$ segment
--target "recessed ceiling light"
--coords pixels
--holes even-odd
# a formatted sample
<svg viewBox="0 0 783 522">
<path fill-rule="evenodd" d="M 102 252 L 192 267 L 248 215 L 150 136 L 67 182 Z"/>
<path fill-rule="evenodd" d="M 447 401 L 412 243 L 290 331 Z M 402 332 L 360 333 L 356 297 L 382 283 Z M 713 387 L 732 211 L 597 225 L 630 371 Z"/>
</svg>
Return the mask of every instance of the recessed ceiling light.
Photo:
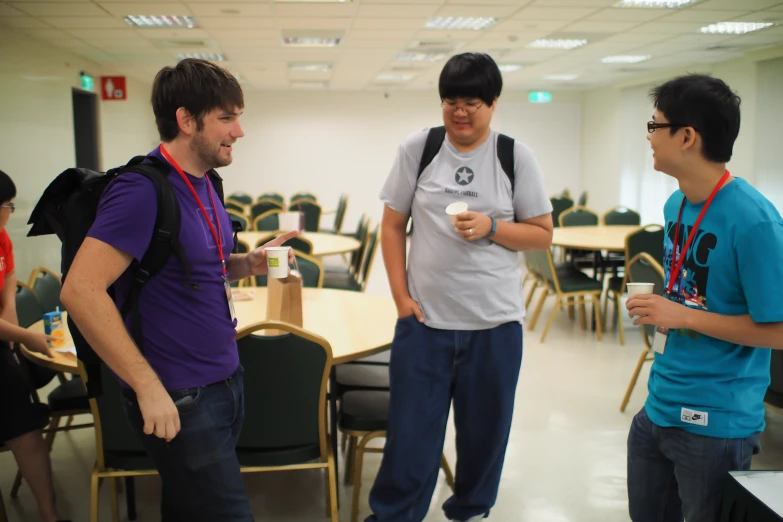
<svg viewBox="0 0 783 522">
<path fill-rule="evenodd" d="M 572 81 L 578 78 L 580 76 L 573 74 L 562 74 L 560 75 L 548 75 L 543 77 L 544 80 L 553 81 Z"/>
<path fill-rule="evenodd" d="M 410 74 L 381 74 L 376 76 L 375 80 L 379 82 L 403 82 L 411 80 L 414 76 Z"/>
<path fill-rule="evenodd" d="M 775 25 L 774 23 L 766 22 L 755 23 L 735 22 L 719 22 L 721 23 L 712 24 L 701 28 L 700 31 L 707 34 L 744 34 L 756 31 Z"/>
<path fill-rule="evenodd" d="M 614 5 L 617 7 L 642 8 L 663 8 L 676 9 L 699 2 L 701 0 L 622 0 Z"/>
<path fill-rule="evenodd" d="M 177 55 L 178 60 L 182 60 L 188 58 L 200 59 L 204 60 L 215 61 L 221 62 L 226 60 L 225 55 L 218 53 L 181 53 Z"/>
<path fill-rule="evenodd" d="M 289 65 L 290 70 L 294 71 L 307 72 L 329 72 L 332 68 L 332 64 L 304 63 L 293 63 Z"/>
<path fill-rule="evenodd" d="M 650 59 L 652 57 L 648 55 L 618 55 L 614 56 L 608 56 L 601 59 L 601 63 L 614 64 L 628 64 L 639 63 Z"/>
<path fill-rule="evenodd" d="M 292 81 L 290 85 L 292 88 L 309 89 L 322 89 L 327 87 L 327 83 L 324 81 Z"/>
<path fill-rule="evenodd" d="M 584 39 L 539 39 L 530 43 L 527 47 L 545 49 L 572 49 L 580 47 L 588 43 L 588 41 Z"/>
<path fill-rule="evenodd" d="M 523 69 L 523 66 L 518 64 L 503 64 L 498 66 L 501 72 L 516 72 Z"/>
<path fill-rule="evenodd" d="M 196 20 L 190 16 L 167 16 L 145 15 L 129 15 L 124 17 L 124 20 L 130 25 L 141 28 L 193 28 L 198 27 Z"/>
<path fill-rule="evenodd" d="M 340 44 L 341 39 L 338 37 L 283 37 L 283 45 L 290 47 L 335 47 Z"/>
<path fill-rule="evenodd" d="M 441 53 L 401 53 L 396 56 L 395 61 L 406 62 L 435 62 L 441 60 L 445 55 Z"/>
<path fill-rule="evenodd" d="M 496 24 L 500 20 L 495 17 L 484 18 L 472 17 L 435 17 L 429 19 L 425 25 L 425 29 L 444 30 L 484 30 Z"/>
</svg>

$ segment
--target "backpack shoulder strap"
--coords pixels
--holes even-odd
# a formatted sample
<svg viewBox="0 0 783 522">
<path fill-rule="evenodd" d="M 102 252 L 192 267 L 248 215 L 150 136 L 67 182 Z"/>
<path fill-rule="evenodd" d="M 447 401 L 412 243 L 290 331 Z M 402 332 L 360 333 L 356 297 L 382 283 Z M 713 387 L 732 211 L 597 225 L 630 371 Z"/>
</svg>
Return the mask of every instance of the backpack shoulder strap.
<svg viewBox="0 0 783 522">
<path fill-rule="evenodd" d="M 417 175 L 417 180 L 426 168 L 433 160 L 440 150 L 446 135 L 446 130 L 444 126 L 430 128 L 428 134 L 422 156 L 420 162 Z"/>
<path fill-rule="evenodd" d="M 497 140 L 497 156 L 503 170 L 511 183 L 512 195 L 513 196 L 515 184 L 514 159 L 514 139 L 503 134 L 499 134 Z"/>
<path fill-rule="evenodd" d="M 213 188 L 217 194 L 222 205 L 225 207 L 223 184 L 222 177 L 213 169 L 206 171 Z"/>
</svg>

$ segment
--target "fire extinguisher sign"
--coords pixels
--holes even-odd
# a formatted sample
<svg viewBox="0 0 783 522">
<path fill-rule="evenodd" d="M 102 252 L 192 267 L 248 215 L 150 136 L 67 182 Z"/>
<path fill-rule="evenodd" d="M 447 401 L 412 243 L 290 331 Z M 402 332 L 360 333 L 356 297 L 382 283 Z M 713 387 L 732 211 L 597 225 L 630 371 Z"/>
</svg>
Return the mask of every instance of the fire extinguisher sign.
<svg viewBox="0 0 783 522">
<path fill-rule="evenodd" d="M 102 100 L 127 100 L 126 77 L 122 76 L 101 76 L 101 90 Z"/>
</svg>

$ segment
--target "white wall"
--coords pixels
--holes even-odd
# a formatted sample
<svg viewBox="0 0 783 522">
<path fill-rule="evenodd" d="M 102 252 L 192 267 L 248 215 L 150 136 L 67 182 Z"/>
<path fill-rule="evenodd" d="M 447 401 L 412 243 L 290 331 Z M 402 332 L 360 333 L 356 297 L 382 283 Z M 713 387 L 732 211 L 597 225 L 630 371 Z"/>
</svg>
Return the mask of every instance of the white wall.
<svg viewBox="0 0 783 522">
<path fill-rule="evenodd" d="M 783 57 L 777 59 L 759 62 L 758 93 L 758 103 L 764 109 L 758 111 L 756 121 L 756 148 L 755 152 L 756 186 L 764 194 L 783 212 L 783 154 L 780 137 L 783 118 Z"/>
</svg>

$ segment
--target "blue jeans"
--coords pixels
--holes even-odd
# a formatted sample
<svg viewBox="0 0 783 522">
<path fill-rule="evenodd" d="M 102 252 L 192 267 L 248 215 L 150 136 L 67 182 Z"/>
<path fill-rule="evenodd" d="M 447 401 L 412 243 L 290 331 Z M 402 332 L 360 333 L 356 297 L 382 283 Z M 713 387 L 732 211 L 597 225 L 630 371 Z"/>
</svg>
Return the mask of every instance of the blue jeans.
<svg viewBox="0 0 783 522">
<path fill-rule="evenodd" d="M 161 508 L 162 522 L 253 522 L 253 518 L 236 455 L 236 446 L 244 418 L 243 371 L 241 367 L 228 379 L 206 386 L 169 392 L 179 412 L 181 430 L 171 442 L 143 432 L 143 420 L 133 390 L 124 390 L 125 409 L 132 426 L 140 437 L 148 454 L 155 463 L 163 483 Z"/>
<path fill-rule="evenodd" d="M 491 329 L 474 331 L 437 330 L 427 327 L 412 316 L 398 320 L 391 352 L 390 371 L 390 398 L 387 436 L 380 470 L 370 494 L 370 503 L 373 513 L 366 522 L 421 522 L 426 515 L 437 480 L 450 406 L 453 399 L 457 457 L 455 477 L 455 494 L 445 502 L 443 508 L 447 518 L 462 521 L 488 512 L 495 503 L 511 425 L 515 394 L 522 357 L 522 328 L 520 322 L 507 323 Z"/>
<path fill-rule="evenodd" d="M 745 438 L 723 439 L 694 434 L 678 428 L 658 426 L 651 422 L 643 408 L 633 419 L 628 439 L 628 458 L 627 462 L 629 509 L 632 522 L 682 522 L 683 518 L 689 522 L 719 522 L 724 483 L 729 471 L 750 469 L 752 455 L 758 454 L 760 433 Z"/>
</svg>

